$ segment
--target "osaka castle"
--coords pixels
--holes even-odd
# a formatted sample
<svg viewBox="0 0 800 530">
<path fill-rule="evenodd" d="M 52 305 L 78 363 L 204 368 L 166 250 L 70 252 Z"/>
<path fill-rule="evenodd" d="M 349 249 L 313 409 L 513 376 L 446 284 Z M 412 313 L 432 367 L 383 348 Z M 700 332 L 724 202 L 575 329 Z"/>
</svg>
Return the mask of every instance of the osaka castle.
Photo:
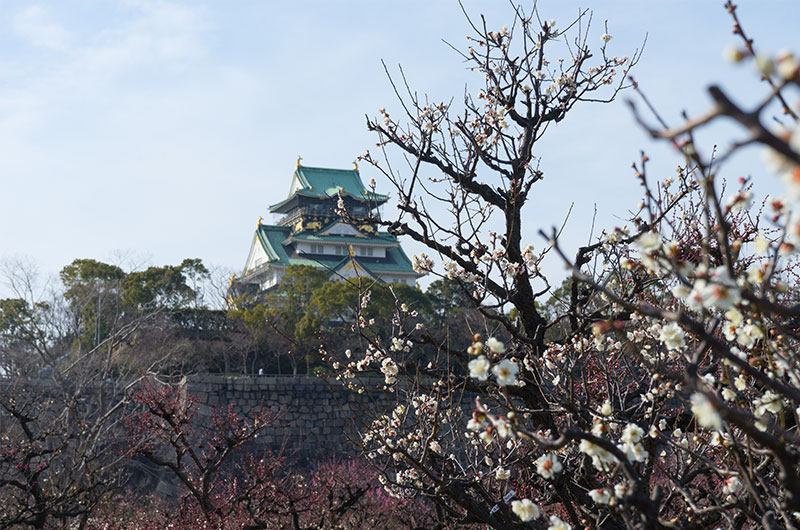
<svg viewBox="0 0 800 530">
<path fill-rule="evenodd" d="M 379 220 L 379 207 L 388 200 L 387 196 L 366 189 L 357 169 L 332 169 L 302 166 L 298 158 L 287 198 L 268 207 L 269 211 L 278 218 L 275 224 L 265 224 L 259 219 L 243 272 L 231 280 L 231 295 L 257 295 L 272 288 L 279 283 L 289 265 L 308 265 L 327 271 L 333 280 L 359 277 L 389 283 L 404 283 L 413 286 L 421 274 L 415 272 L 409 259 L 395 236 L 379 230 L 374 221 Z M 346 220 L 337 211 L 342 201 L 349 218 L 359 220 L 355 222 Z"/>
</svg>

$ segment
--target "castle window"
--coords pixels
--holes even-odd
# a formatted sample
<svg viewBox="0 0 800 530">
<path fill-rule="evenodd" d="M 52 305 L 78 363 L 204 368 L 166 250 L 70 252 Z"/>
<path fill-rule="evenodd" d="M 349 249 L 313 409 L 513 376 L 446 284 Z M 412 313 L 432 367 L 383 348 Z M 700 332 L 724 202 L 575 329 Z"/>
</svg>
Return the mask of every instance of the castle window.
<svg viewBox="0 0 800 530">
<path fill-rule="evenodd" d="M 335 251 L 336 255 L 345 255 L 347 254 L 346 247 L 344 246 L 338 245 L 335 247 Z"/>
<path fill-rule="evenodd" d="M 371 247 L 359 247 L 359 255 L 362 256 L 369 257 L 373 256 L 373 248 Z"/>
<path fill-rule="evenodd" d="M 315 254 L 323 254 L 325 253 L 325 249 L 324 245 L 320 244 L 311 244 L 310 247 L 310 253 Z"/>
</svg>

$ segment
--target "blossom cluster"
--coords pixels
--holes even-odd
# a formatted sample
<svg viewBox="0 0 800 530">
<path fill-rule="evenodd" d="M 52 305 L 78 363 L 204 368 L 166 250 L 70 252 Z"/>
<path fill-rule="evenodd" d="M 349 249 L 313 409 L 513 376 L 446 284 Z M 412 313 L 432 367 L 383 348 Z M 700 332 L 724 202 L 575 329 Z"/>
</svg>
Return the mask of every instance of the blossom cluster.
<svg viewBox="0 0 800 530">
<path fill-rule="evenodd" d="M 580 46 L 568 57 L 554 60 L 543 52 L 561 41 L 562 25 L 519 12 L 519 25 L 470 38 L 465 60 L 485 81 L 474 97 L 466 97 L 464 114 L 448 114 L 449 107 L 413 102 L 410 129 L 401 131 L 386 113 L 381 137 L 423 160 L 436 159 L 429 195 L 444 203 L 453 224 L 417 205 L 398 177 L 403 210 L 421 222 L 415 237 L 443 259 L 441 270 L 426 253 L 413 256 L 413 269 L 467 284 L 484 322 L 465 321 L 473 340 L 462 343 L 407 327 L 368 355 L 386 365 L 384 389 L 406 406 L 401 414 L 385 415 L 363 437 L 373 460 L 388 469 L 385 486 L 400 496 L 426 495 L 463 519 L 511 526 L 523 522 L 553 529 L 596 526 L 643 527 L 727 526 L 792 525 L 800 511 L 796 458 L 800 410 L 800 365 L 798 263 L 800 240 L 800 119 L 788 91 L 798 88 L 798 60 L 790 52 L 752 57 L 761 79 L 770 85 L 766 101 L 755 113 L 714 92 L 717 105 L 706 114 L 673 130 L 650 125 L 638 116 L 652 137 L 668 140 L 680 158 L 675 174 L 653 178 L 645 153 L 632 167 L 644 194 L 627 219 L 580 249 L 569 249 L 556 230 L 544 235 L 547 245 L 537 249 L 520 238 L 526 193 L 544 175 L 526 138 L 537 138 L 550 120 L 558 122 L 585 93 L 625 78 L 636 58 L 610 56 L 612 37 L 607 27 L 596 36 L 600 51 L 590 58 Z M 739 177 L 719 162 L 749 143 L 765 145 L 765 161 L 785 186 L 782 196 L 761 198 L 754 177 Z M 695 128 L 726 117 L 750 136 L 723 154 L 696 146 Z M 573 275 L 560 286 L 544 275 L 542 260 L 556 255 Z M 431 345 L 436 352 L 416 366 L 398 359 L 412 343 Z M 728 2 L 742 46 L 739 61 L 755 51 Z M 514 51 L 513 36 L 522 32 L 527 47 Z M 544 122 L 536 125 L 524 118 L 533 107 Z M 764 114 L 778 106 L 783 118 L 769 121 Z M 493 212 L 506 221 L 503 232 L 490 220 Z M 408 387 L 395 383 L 408 374 Z M 403 314 L 392 324 L 401 329 Z"/>
</svg>

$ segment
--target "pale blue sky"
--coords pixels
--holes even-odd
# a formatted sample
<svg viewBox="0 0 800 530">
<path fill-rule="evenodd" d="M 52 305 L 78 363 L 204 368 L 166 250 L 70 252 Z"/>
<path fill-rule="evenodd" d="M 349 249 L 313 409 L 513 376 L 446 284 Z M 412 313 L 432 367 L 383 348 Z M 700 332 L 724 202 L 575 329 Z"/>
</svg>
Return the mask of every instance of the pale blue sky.
<svg viewBox="0 0 800 530">
<path fill-rule="evenodd" d="M 468 28 L 455 0 L 262 2 L 258 1 L 74 0 L 31 2 L 0 0 L 0 259 L 27 257 L 47 276 L 79 256 L 114 261 L 123 253 L 139 265 L 177 263 L 186 257 L 201 257 L 207 264 L 241 269 L 257 219 L 286 195 L 298 153 L 309 166 L 346 167 L 375 140 L 365 129 L 365 114 L 398 107 L 380 63 L 402 64 L 413 86 L 439 100 L 460 96 L 472 76 L 442 39 L 463 47 Z M 722 49 L 734 40 L 721 0 L 574 2 L 570 0 L 540 0 L 541 16 L 566 22 L 582 5 L 593 8 L 597 43 L 604 19 L 608 19 L 613 54 L 630 55 L 649 32 L 646 52 L 634 74 L 652 100 L 674 124 L 682 108 L 697 112 L 707 104 L 704 88 L 714 80 L 752 100 L 765 89 L 754 82 L 750 68 L 737 69 L 723 62 Z M 585 107 L 555 129 L 538 151 L 546 177 L 539 193 L 543 200 L 527 208 L 528 238 L 538 246 L 537 230 L 559 222 L 573 200 L 576 206 L 567 242 L 585 241 L 593 203 L 598 202 L 598 226 L 607 226 L 639 200 L 629 165 L 645 147 L 666 177 L 679 161 L 665 150 L 650 146 L 621 100 L 611 105 Z M 800 1 L 740 1 L 740 13 L 749 32 L 766 52 L 796 46 Z M 498 29 L 511 20 L 506 1 L 466 1 L 470 13 L 486 12 L 489 24 Z M 731 178 L 749 172 L 767 181 L 754 156 L 731 168 Z M 709 136 L 724 145 L 724 134 L 710 130 Z M 379 177 L 379 191 L 392 191 Z M 378 175 L 364 168 L 364 180 Z M 409 255 L 420 250 L 406 243 Z"/>
</svg>

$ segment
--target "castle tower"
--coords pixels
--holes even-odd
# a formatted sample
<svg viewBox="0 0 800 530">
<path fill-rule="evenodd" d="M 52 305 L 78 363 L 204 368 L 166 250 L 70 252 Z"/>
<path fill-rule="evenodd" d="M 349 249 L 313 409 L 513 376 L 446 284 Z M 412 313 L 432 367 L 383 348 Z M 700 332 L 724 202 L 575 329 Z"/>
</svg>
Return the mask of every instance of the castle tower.
<svg viewBox="0 0 800 530">
<path fill-rule="evenodd" d="M 412 286 L 421 275 L 416 273 L 395 236 L 379 230 L 374 221 L 380 219 L 379 208 L 389 197 L 366 189 L 356 168 L 348 170 L 308 167 L 300 165 L 298 160 L 288 196 L 285 200 L 269 206 L 270 213 L 283 215 L 276 225 L 258 223 L 243 272 L 231 281 L 232 295 L 248 294 L 256 295 L 278 285 L 287 266 L 296 264 L 313 266 L 327 271 L 332 279 L 362 277 L 390 283 L 404 283 Z M 336 212 L 341 200 L 350 217 L 358 219 L 355 223 L 346 220 Z"/>
</svg>

